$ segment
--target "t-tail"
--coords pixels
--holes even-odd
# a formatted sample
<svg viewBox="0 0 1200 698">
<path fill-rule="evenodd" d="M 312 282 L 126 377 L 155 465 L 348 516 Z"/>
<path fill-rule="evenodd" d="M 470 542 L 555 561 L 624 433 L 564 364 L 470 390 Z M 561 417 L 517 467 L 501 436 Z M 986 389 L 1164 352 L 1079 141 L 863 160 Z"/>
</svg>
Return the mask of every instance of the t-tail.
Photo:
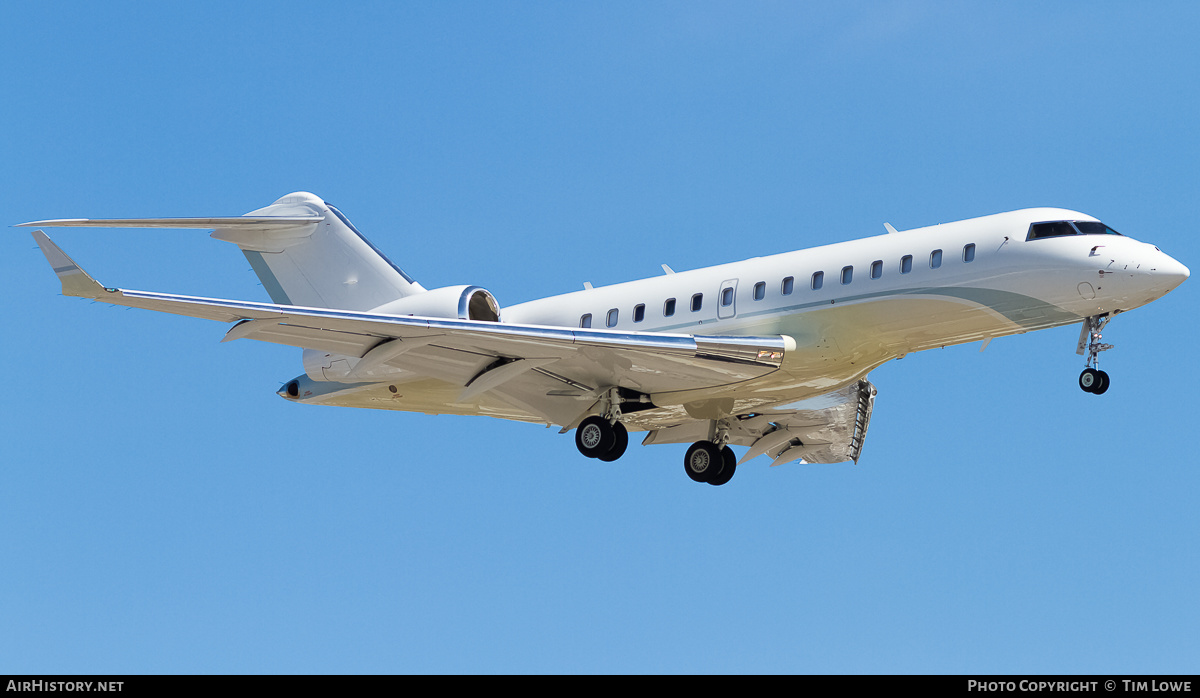
<svg viewBox="0 0 1200 698">
<path fill-rule="evenodd" d="M 371 244 L 336 207 L 307 192 L 298 192 L 282 197 L 269 206 L 246 214 L 246 218 L 277 218 L 297 221 L 282 225 L 216 227 L 210 236 L 238 245 L 274 302 L 278 304 L 356 310 L 369 310 L 408 296 L 424 292 L 424 288 Z"/>
<path fill-rule="evenodd" d="M 282 305 L 351 310 L 393 309 L 401 299 L 427 293 L 423 287 L 391 261 L 362 235 L 339 210 L 311 193 L 297 192 L 283 197 L 268 206 L 238 217 L 123 219 L 60 219 L 27 223 L 22 226 L 212 229 L 211 237 L 236 244 L 243 252 L 274 303 Z M 400 306 L 412 305 L 412 301 L 405 301 Z"/>
<path fill-rule="evenodd" d="M 236 244 L 242 250 L 275 305 L 371 312 L 384 315 L 419 316 L 493 322 L 500 321 L 500 306 L 490 291 L 473 285 L 459 285 L 426 290 L 370 243 L 338 209 L 309 192 L 296 192 L 280 198 L 271 205 L 237 217 L 105 219 L 58 219 L 19 224 L 23 227 L 161 228 L 186 229 L 212 229 L 211 237 Z M 99 286 L 88 277 L 76 277 L 77 266 L 40 231 L 34 235 L 63 281 L 64 294 L 91 297 Z"/>
</svg>

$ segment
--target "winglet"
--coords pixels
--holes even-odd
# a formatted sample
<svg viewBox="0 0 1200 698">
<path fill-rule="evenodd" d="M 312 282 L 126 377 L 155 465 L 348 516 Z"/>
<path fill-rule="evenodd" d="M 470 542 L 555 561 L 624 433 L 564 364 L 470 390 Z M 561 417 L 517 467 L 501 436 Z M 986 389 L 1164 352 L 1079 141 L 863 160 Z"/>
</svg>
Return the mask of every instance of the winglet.
<svg viewBox="0 0 1200 698">
<path fill-rule="evenodd" d="M 885 222 L 884 225 L 885 228 L 889 234 L 896 234 L 898 231 L 889 223 Z"/>
<path fill-rule="evenodd" d="M 41 229 L 33 231 L 32 235 L 58 277 L 62 285 L 63 295 L 91 298 L 97 298 L 107 290 L 97 282 L 81 268 L 52 241 Z"/>
</svg>

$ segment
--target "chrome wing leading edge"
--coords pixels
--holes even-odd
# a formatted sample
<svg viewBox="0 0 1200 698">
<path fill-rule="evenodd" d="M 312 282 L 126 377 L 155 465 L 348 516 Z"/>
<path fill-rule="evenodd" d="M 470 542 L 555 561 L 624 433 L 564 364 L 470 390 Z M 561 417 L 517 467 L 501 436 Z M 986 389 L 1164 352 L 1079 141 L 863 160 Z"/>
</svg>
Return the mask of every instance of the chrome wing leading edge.
<svg viewBox="0 0 1200 698">
<path fill-rule="evenodd" d="M 387 314 L 186 296 L 104 287 L 78 265 L 39 229 L 32 234 L 62 284 L 63 293 L 121 306 L 134 307 L 237 324 L 226 334 L 226 339 L 245 338 L 327 351 L 359 359 L 395 354 L 391 362 L 442 363 L 456 371 L 446 377 L 465 386 L 498 361 L 534 360 L 539 372 L 561 376 L 565 382 L 598 388 L 618 386 L 649 394 L 728 385 L 759 378 L 779 369 L 787 352 L 795 348 L 795 342 L 786 336 L 701 336 L 556 327 Z M 415 347 L 402 353 L 386 345 L 397 340 Z"/>
</svg>

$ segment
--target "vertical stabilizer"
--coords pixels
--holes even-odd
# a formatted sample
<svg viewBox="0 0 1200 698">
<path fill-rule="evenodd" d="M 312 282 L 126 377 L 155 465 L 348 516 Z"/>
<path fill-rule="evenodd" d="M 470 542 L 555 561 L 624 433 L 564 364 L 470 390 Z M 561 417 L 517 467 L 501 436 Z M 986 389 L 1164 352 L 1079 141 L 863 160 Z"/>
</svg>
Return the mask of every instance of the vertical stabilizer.
<svg viewBox="0 0 1200 698">
<path fill-rule="evenodd" d="M 321 220 L 299 226 L 257 228 L 248 226 L 216 227 L 211 237 L 238 244 L 274 302 L 289 305 L 357 310 L 368 310 L 403 297 L 423 292 L 424 288 L 394 264 L 367 240 L 340 211 L 313 194 L 298 192 L 283 197 L 267 207 L 248 213 L 247 217 L 274 217 L 319 216 Z"/>
</svg>

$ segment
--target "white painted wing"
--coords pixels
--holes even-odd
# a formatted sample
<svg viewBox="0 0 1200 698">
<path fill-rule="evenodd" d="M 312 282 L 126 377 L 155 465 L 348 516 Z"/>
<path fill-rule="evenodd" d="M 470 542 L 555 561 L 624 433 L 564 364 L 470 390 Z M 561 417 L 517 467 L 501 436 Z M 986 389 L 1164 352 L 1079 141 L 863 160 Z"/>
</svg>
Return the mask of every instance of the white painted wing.
<svg viewBox="0 0 1200 698">
<path fill-rule="evenodd" d="M 33 235 L 62 283 L 64 293 L 112 304 L 235 323 L 226 339 L 247 338 L 314 349 L 355 358 L 373 365 L 387 364 L 464 389 L 501 389 L 513 399 L 530 382 L 542 396 L 556 389 L 582 397 L 613 386 L 648 395 L 727 386 L 763 377 L 777 370 L 795 342 L 782 336 L 766 337 L 696 336 L 551 327 L 407 316 L 194 297 L 101 287 L 38 229 Z M 542 420 L 548 412 L 542 407 L 525 416 Z M 552 422 L 565 424 L 558 411 Z"/>
</svg>

